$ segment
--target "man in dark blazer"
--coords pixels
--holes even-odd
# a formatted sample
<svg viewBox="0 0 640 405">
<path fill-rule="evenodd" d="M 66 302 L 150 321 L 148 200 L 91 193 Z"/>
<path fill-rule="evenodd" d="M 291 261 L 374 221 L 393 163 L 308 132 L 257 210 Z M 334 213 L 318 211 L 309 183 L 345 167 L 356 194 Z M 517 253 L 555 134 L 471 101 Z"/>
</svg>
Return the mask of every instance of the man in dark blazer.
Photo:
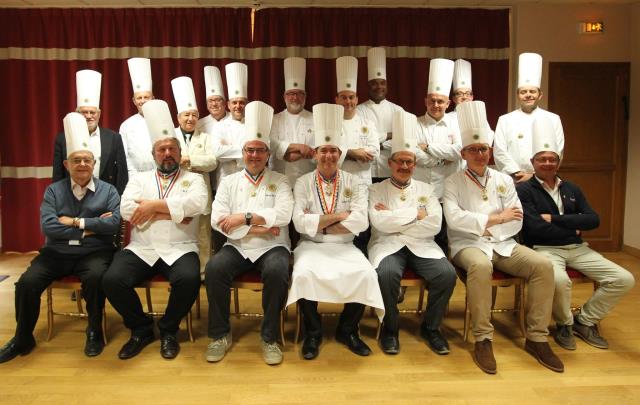
<svg viewBox="0 0 640 405">
<path fill-rule="evenodd" d="M 128 181 L 128 175 L 125 151 L 122 140 L 121 135 L 110 129 L 98 126 L 101 113 L 99 108 L 101 79 L 101 73 L 89 70 L 83 70 L 76 73 L 77 112 L 83 115 L 86 120 L 90 135 L 88 149 L 93 153 L 95 160 L 94 176 L 115 186 L 119 194 L 123 192 Z M 64 132 L 60 132 L 56 137 L 54 145 L 53 168 L 52 181 L 55 182 L 69 176 L 64 168 L 63 163 L 67 155 Z"/>
</svg>

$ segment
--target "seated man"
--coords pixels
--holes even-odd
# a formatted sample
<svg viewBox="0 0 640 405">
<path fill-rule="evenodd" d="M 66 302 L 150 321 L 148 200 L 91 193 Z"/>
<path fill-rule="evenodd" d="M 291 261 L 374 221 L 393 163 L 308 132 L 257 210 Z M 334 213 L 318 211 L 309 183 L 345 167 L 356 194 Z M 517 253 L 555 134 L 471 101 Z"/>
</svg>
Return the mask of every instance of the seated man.
<svg viewBox="0 0 640 405">
<path fill-rule="evenodd" d="M 160 352 L 163 358 L 171 359 L 176 357 L 180 349 L 176 337 L 181 319 L 188 313 L 196 298 L 200 287 L 200 270 L 197 242 L 199 216 L 206 210 L 207 190 L 201 175 L 180 169 L 181 153 L 180 144 L 175 134 L 167 103 L 161 100 L 150 100 L 142 108 L 152 142 L 153 154 L 157 169 L 137 174 L 128 184 L 123 194 L 121 211 L 123 218 L 131 223 L 131 241 L 122 251 L 118 252 L 103 279 L 103 287 L 106 295 L 112 305 L 124 319 L 125 326 L 131 330 L 131 337 L 121 349 L 118 355 L 120 359 L 128 359 L 137 355 L 143 348 L 154 340 L 153 320 L 144 313 L 138 295 L 133 288 L 157 274 L 162 274 L 170 281 L 171 289 L 165 313 L 158 322 L 161 338 Z"/>
<path fill-rule="evenodd" d="M 375 308 L 380 320 L 385 311 L 375 271 L 364 255 L 352 243 L 354 236 L 367 228 L 366 189 L 360 188 L 360 182 L 356 176 L 338 169 L 338 162 L 342 152 L 340 148 L 343 107 L 329 104 L 319 104 L 313 107 L 317 169 L 298 178 L 294 190 L 294 201 L 293 222 L 301 237 L 294 254 L 293 278 L 287 306 L 299 300 L 306 332 L 302 352 L 303 357 L 308 360 L 317 357 L 322 337 L 321 318 L 317 310 L 318 301 L 345 304 L 336 333 L 336 340 L 344 344 L 357 355 L 368 356 L 372 350 L 359 338 L 358 325 L 366 305 Z"/>
<path fill-rule="evenodd" d="M 555 142 L 553 122 L 542 115 L 534 121 L 532 129 L 533 147 L 533 157 L 531 161 L 534 171 L 534 177 L 517 186 L 517 191 L 524 208 L 524 222 L 522 235 L 524 243 L 548 258 L 553 264 L 555 283 L 555 290 L 552 315 L 557 325 L 555 340 L 560 346 L 568 350 L 576 350 L 575 335 L 594 347 L 608 349 L 608 342 L 599 334 L 597 325 L 633 286 L 635 282 L 631 273 L 592 250 L 581 238 L 582 231 L 594 229 L 599 226 L 599 218 L 597 213 L 593 211 L 579 187 L 571 182 L 560 179 L 557 174 L 560 164 L 560 150 Z M 598 288 L 577 314 L 571 315 L 571 281 L 566 271 L 566 266 L 570 266 L 600 284 Z"/>
<path fill-rule="evenodd" d="M 216 362 L 222 359 L 231 345 L 231 331 L 229 322 L 230 300 L 230 288 L 235 277 L 250 270 L 257 269 L 261 274 L 264 286 L 262 303 L 264 316 L 261 330 L 263 357 L 266 364 L 273 365 L 282 363 L 282 353 L 276 342 L 280 329 L 280 314 L 287 296 L 289 281 L 290 242 L 288 232 L 293 206 L 293 195 L 285 175 L 266 169 L 269 158 L 269 135 L 273 113 L 272 107 L 260 101 L 247 103 L 245 123 L 247 135 L 243 148 L 244 170 L 224 177 L 218 188 L 212 207 L 211 226 L 227 236 L 227 243 L 209 261 L 205 269 L 205 282 L 209 304 L 209 333 L 210 341 L 205 356 L 207 361 Z"/>
<path fill-rule="evenodd" d="M 400 282 L 405 269 L 409 267 L 429 283 L 428 303 L 420 333 L 434 352 L 441 355 L 449 353 L 449 346 L 439 329 L 456 282 L 455 270 L 433 239 L 440 229 L 442 209 L 431 185 L 411 178 L 415 169 L 417 141 L 415 134 L 417 122 L 415 115 L 402 111 L 393 113 L 392 125 L 393 131 L 391 154 L 388 162 L 392 177 L 369 187 L 369 214 L 373 234 L 368 249 L 370 262 L 377 270 L 379 283 L 385 306 L 385 315 L 380 335 L 380 345 L 386 354 L 395 354 L 399 353 L 398 324 L 399 313 L 397 305 Z"/>
<path fill-rule="evenodd" d="M 457 111 L 462 137 L 462 157 L 467 163 L 468 168 L 450 176 L 445 180 L 444 199 L 444 211 L 448 225 L 448 235 L 453 263 L 467 272 L 467 295 L 471 316 L 471 327 L 475 340 L 473 359 L 481 370 L 494 375 L 497 370 L 492 348 L 493 327 L 491 323 L 491 282 L 493 268 L 512 275 L 523 278 L 527 281 L 525 350 L 533 355 L 542 365 L 556 372 L 564 372 L 564 366 L 558 357 L 552 352 L 547 340 L 553 293 L 553 273 L 552 266 L 548 259 L 528 248 L 518 244 L 513 238 L 522 228 L 522 209 L 511 178 L 507 175 L 488 168 L 491 142 L 483 102 L 471 101 L 458 106 Z"/>
<path fill-rule="evenodd" d="M 41 227 L 46 238 L 45 244 L 15 285 L 15 308 L 17 324 L 15 335 L 0 351 L 0 363 L 8 361 L 19 355 L 26 355 L 35 347 L 33 332 L 39 315 L 41 294 L 53 280 L 72 274 L 80 278 L 88 316 L 87 338 L 84 353 L 89 357 L 99 355 L 104 348 L 103 333 L 101 325 L 105 298 L 100 286 L 102 277 L 112 259 L 114 250 L 113 236 L 118 230 L 120 221 L 119 196 L 115 187 L 92 176 L 95 160 L 93 154 L 87 148 L 89 133 L 84 118 L 79 113 L 70 113 L 64 118 L 67 158 L 63 163 L 70 175 L 52 184 L 46 189 L 41 207 Z"/>
</svg>

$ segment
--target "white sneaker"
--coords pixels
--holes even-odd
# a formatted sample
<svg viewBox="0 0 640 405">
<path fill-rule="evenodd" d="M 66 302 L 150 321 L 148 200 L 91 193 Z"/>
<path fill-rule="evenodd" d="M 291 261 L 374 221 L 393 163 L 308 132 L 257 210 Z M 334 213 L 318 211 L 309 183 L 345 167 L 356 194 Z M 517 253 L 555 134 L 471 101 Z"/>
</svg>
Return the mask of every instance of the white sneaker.
<svg viewBox="0 0 640 405">
<path fill-rule="evenodd" d="M 280 348 L 276 342 L 270 343 L 264 342 L 266 341 L 261 341 L 261 344 L 263 352 L 263 358 L 266 364 L 271 365 L 275 365 L 280 364 L 283 360 L 283 356 L 282 352 Z"/>
<path fill-rule="evenodd" d="M 232 341 L 231 338 L 231 333 L 230 333 L 219 339 L 212 339 L 211 338 L 206 350 L 205 357 L 206 361 L 211 362 L 217 362 L 221 360 L 225 357 L 227 351 L 230 349 Z"/>
</svg>

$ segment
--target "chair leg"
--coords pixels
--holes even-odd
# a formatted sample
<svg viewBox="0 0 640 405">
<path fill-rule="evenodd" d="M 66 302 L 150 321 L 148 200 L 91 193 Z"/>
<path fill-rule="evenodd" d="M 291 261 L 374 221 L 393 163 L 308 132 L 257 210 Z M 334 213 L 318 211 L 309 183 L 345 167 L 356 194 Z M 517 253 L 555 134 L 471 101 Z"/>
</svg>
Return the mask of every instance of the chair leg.
<svg viewBox="0 0 640 405">
<path fill-rule="evenodd" d="M 497 296 L 497 291 L 498 287 L 496 286 L 492 286 L 492 302 L 491 307 L 492 311 L 495 307 L 495 304 Z"/>
<path fill-rule="evenodd" d="M 239 311 L 239 295 L 238 288 L 233 288 L 234 303 L 234 307 L 236 316 L 239 316 L 240 312 Z"/>
<path fill-rule="evenodd" d="M 196 298 L 196 315 L 197 319 L 200 319 L 201 317 L 201 308 L 200 293 L 200 289 Z"/>
<path fill-rule="evenodd" d="M 302 323 L 301 320 L 301 311 L 300 304 L 296 302 L 296 327 L 294 339 L 294 344 L 298 344 L 301 332 Z"/>
<path fill-rule="evenodd" d="M 82 307 L 82 291 L 81 289 L 77 289 L 76 291 L 75 289 L 76 298 L 76 302 L 78 313 L 82 314 L 84 311 Z"/>
<path fill-rule="evenodd" d="M 187 329 L 189 337 L 189 339 L 191 342 L 195 342 L 195 339 L 193 333 L 192 320 L 192 316 L 191 309 L 190 309 L 186 317 Z"/>
<path fill-rule="evenodd" d="M 145 290 L 146 294 L 146 298 L 148 311 L 150 313 L 154 313 L 152 304 L 150 288 L 146 286 Z"/>
<path fill-rule="evenodd" d="M 283 349 L 285 346 L 284 328 L 284 324 L 286 320 L 286 308 L 283 308 L 280 313 L 280 336 Z"/>
<path fill-rule="evenodd" d="M 520 285 L 516 285 L 515 288 L 517 289 L 519 298 L 518 303 L 519 325 L 522 335 L 526 338 L 525 320 L 525 307 L 524 303 L 525 297 L 524 292 L 525 288 L 524 283 Z"/>
<path fill-rule="evenodd" d="M 108 342 L 106 331 L 107 331 L 106 311 L 107 310 L 103 307 L 102 321 L 103 337 L 103 341 L 106 346 Z"/>
<path fill-rule="evenodd" d="M 463 330 L 464 338 L 464 342 L 467 342 L 469 333 L 471 315 L 469 307 L 468 298 L 466 294 L 465 295 L 465 300 L 464 321 L 464 325 Z"/>
<path fill-rule="evenodd" d="M 53 314 L 52 301 L 52 288 L 48 287 L 46 291 L 47 295 L 47 336 L 46 340 L 48 341 L 51 339 L 52 335 L 54 318 Z"/>
<path fill-rule="evenodd" d="M 418 303 L 416 314 L 420 315 L 423 311 L 424 296 L 425 294 L 426 284 L 425 286 L 424 282 L 420 288 Z"/>
</svg>

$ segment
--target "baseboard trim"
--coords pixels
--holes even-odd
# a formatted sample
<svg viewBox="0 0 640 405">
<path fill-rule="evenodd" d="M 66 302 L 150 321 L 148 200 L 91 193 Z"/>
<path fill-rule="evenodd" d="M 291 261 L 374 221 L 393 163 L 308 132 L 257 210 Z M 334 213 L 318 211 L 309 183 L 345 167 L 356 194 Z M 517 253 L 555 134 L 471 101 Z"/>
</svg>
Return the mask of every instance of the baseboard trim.
<svg viewBox="0 0 640 405">
<path fill-rule="evenodd" d="M 623 245 L 622 247 L 622 251 L 635 257 L 640 258 L 640 249 L 626 245 Z"/>
</svg>

